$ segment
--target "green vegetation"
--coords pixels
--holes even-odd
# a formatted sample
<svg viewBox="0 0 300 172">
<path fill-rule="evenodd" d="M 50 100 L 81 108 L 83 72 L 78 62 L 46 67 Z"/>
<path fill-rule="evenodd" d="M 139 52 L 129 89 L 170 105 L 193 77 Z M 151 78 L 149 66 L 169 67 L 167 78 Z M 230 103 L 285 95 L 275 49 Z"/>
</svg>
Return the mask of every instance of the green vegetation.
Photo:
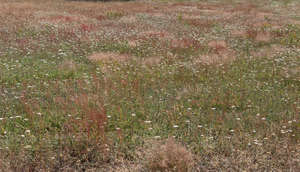
<svg viewBox="0 0 300 172">
<path fill-rule="evenodd" d="M 0 1 L 0 29 L 0 171 L 87 171 L 206 171 L 210 170 L 233 171 L 294 171 L 299 168 L 300 86 L 300 19 L 300 4 L 295 1 L 284 3 L 273 0 L 267 7 L 264 1 L 256 5 L 242 1 L 208 3 L 196 2 L 156 2 L 100 3 L 94 4 L 86 3 L 55 1 L 47 2 L 47 9 L 43 4 L 33 1 L 15 3 Z"/>
</svg>

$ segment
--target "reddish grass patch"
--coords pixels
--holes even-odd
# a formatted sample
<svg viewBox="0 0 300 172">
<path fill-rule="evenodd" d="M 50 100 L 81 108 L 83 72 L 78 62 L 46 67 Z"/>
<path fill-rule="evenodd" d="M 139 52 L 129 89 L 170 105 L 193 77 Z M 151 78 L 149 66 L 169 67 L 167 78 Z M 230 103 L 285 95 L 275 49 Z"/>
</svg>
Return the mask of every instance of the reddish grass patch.
<svg viewBox="0 0 300 172">
<path fill-rule="evenodd" d="M 184 39 L 175 39 L 171 40 L 171 48 L 184 48 L 182 49 L 189 48 L 202 48 L 202 45 L 197 41 L 192 39 L 186 38 Z"/>
<path fill-rule="evenodd" d="M 145 38 L 155 38 L 159 39 L 166 38 L 172 37 L 171 36 L 168 32 L 164 31 L 150 30 L 146 31 L 145 31 L 138 34 L 138 37 Z"/>
<path fill-rule="evenodd" d="M 205 55 L 199 56 L 201 57 L 194 59 L 195 63 L 201 63 L 209 65 L 220 64 L 222 64 L 230 62 L 236 59 L 236 56 L 234 51 L 230 51 L 230 50 L 225 49 L 216 53 L 212 53 Z"/>
<path fill-rule="evenodd" d="M 216 41 L 215 39 L 214 41 L 210 41 L 208 44 L 208 48 L 209 47 L 217 51 L 219 51 L 223 50 L 227 48 L 227 45 L 225 41 L 223 40 L 218 40 Z"/>
<path fill-rule="evenodd" d="M 100 53 L 95 53 L 89 56 L 88 57 L 89 60 L 94 61 L 124 61 L 129 59 L 129 56 L 124 54 L 115 53 L 109 52 L 98 52 Z"/>
</svg>

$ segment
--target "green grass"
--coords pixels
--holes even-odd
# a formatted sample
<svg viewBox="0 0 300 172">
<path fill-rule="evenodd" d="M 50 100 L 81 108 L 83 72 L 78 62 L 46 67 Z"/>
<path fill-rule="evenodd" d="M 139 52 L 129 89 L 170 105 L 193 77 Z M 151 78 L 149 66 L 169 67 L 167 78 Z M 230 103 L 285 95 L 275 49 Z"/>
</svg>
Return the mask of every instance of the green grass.
<svg viewBox="0 0 300 172">
<path fill-rule="evenodd" d="M 118 159 L 135 163 L 147 163 L 147 159 L 140 160 L 136 151 L 144 148 L 149 140 L 162 140 L 173 137 L 187 148 L 195 157 L 195 171 L 211 169 L 235 169 L 239 166 L 243 169 L 254 169 L 262 171 L 277 170 L 297 170 L 299 157 L 299 146 L 300 76 L 299 25 L 286 25 L 272 34 L 279 36 L 267 43 L 260 43 L 248 38 L 228 38 L 231 48 L 237 52 L 235 60 L 220 64 L 195 63 L 194 59 L 200 54 L 206 54 L 211 52 L 207 46 L 197 47 L 175 47 L 156 39 L 146 40 L 134 48 L 126 40 L 116 41 L 108 39 L 85 42 L 73 37 L 71 32 L 62 32 L 58 29 L 49 27 L 44 30 L 29 28 L 9 33 L 9 40 L 0 39 L 0 119 L 0 170 L 9 169 L 13 171 L 35 171 L 44 170 L 63 171 L 69 169 L 81 171 L 89 169 L 109 169 L 116 164 L 121 164 Z M 92 62 L 86 57 L 95 52 L 110 52 L 130 55 L 134 57 L 126 61 L 114 61 Z M 272 56 L 251 57 L 251 52 L 273 45 L 278 43 L 286 49 Z M 163 60 L 153 65 L 142 65 L 142 61 L 153 56 L 158 56 Z M 123 13 L 107 13 L 109 20 L 117 20 L 122 17 Z M 54 34 L 57 41 L 54 43 L 47 38 Z M 22 45 L 15 40 L 29 40 Z M 66 67 L 65 62 L 70 62 L 73 68 Z M 222 30 L 210 34 L 222 35 Z M 227 159 L 233 165 L 228 165 L 223 159 Z M 184 20 L 181 15 L 179 23 Z M 148 170 L 146 165 L 142 170 Z"/>
</svg>

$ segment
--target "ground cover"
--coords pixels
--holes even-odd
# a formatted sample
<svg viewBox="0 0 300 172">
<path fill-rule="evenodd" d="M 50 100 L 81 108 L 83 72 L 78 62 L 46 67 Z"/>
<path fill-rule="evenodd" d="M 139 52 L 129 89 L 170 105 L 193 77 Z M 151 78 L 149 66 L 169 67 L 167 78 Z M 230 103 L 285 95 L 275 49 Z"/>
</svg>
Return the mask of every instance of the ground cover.
<svg viewBox="0 0 300 172">
<path fill-rule="evenodd" d="M 300 154 L 299 155 L 300 68 L 300 3 L 295 0 L 256 0 L 149 1 L 109 2 L 86 2 L 55 0 L 51 1 L 43 0 L 10 1 L 0 0 L 0 170 L 5 171 L 259 171 L 298 171 Z"/>
</svg>

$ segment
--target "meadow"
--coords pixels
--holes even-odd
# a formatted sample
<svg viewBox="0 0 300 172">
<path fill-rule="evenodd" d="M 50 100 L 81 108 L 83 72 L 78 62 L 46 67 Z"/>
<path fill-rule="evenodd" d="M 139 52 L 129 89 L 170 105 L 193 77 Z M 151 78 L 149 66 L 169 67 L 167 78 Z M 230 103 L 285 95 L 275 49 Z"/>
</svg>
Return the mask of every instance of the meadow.
<svg viewBox="0 0 300 172">
<path fill-rule="evenodd" d="M 296 171 L 300 169 L 300 131 L 300 2 L 296 0 L 198 0 L 191 1 L 167 0 L 151 0 L 120 2 L 96 2 L 53 0 L 0 0 L 0 171 L 137 171 L 173 171 L 177 172 L 194 171 Z"/>
</svg>

